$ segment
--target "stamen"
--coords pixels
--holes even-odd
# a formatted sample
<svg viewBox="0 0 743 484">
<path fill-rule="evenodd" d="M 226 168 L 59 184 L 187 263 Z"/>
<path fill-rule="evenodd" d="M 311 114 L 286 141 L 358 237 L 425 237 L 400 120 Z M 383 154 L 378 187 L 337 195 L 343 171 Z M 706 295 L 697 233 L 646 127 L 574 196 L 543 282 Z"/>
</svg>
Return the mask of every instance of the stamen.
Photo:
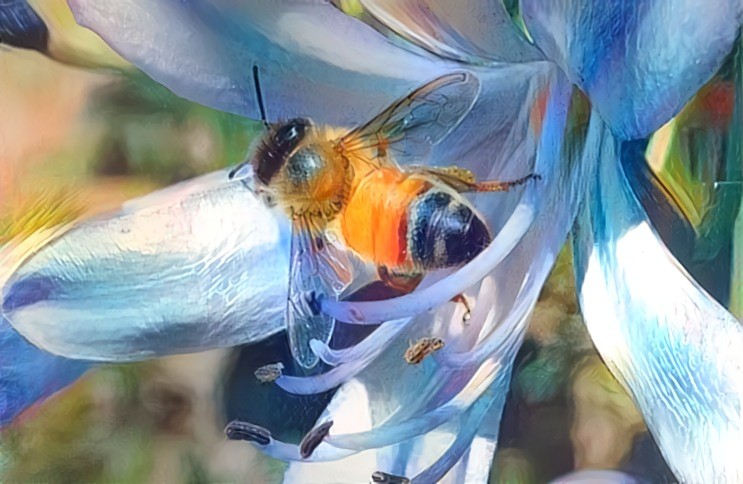
<svg viewBox="0 0 743 484">
<path fill-rule="evenodd" d="M 537 274 L 529 277 L 518 294 L 511 309 L 503 320 L 499 322 L 493 331 L 481 339 L 481 342 L 468 351 L 464 352 L 449 352 L 442 354 L 439 361 L 446 367 L 459 369 L 474 368 L 480 365 L 482 361 L 500 353 L 504 349 L 515 343 L 514 336 L 522 334 L 528 321 L 542 286 L 536 282 L 542 279 Z"/>
<path fill-rule="evenodd" d="M 493 391 L 486 391 L 472 406 L 463 416 L 463 421 L 454 441 L 447 451 L 434 463 L 411 480 L 411 484 L 425 484 L 433 482 L 439 482 L 447 473 L 462 457 L 471 445 L 480 427 L 482 421 L 496 399 L 493 394 Z"/>
<path fill-rule="evenodd" d="M 516 247 L 531 225 L 535 217 L 534 207 L 530 204 L 522 202 L 517 207 L 501 231 L 484 251 L 462 268 L 446 278 L 426 288 L 418 290 L 406 295 L 382 301 L 350 302 L 336 301 L 325 297 L 321 302 L 322 311 L 338 320 L 354 324 L 377 324 L 389 320 L 415 316 L 438 307 L 479 282 Z"/>
<path fill-rule="evenodd" d="M 496 379 L 501 368 L 500 362 L 493 360 L 489 360 L 478 370 L 462 391 L 446 403 L 425 413 L 416 415 L 400 422 L 383 424 L 368 431 L 328 436 L 324 441 L 329 444 L 339 448 L 360 451 L 392 445 L 429 432 L 442 425 L 471 406 Z"/>
<path fill-rule="evenodd" d="M 276 380 L 276 384 L 286 391 L 294 394 L 307 395 L 321 393 L 337 387 L 350 380 L 367 367 L 386 347 L 408 323 L 410 319 L 392 321 L 387 325 L 382 326 L 360 343 L 344 350 L 330 350 L 325 344 L 313 339 L 310 344 L 316 352 L 315 348 L 321 349 L 321 352 L 344 351 L 343 356 L 348 360 L 333 359 L 339 366 L 321 374 L 306 377 L 282 376 Z"/>
<path fill-rule="evenodd" d="M 365 357 L 375 351 L 381 350 L 387 343 L 391 341 L 404 329 L 411 319 L 406 318 L 404 319 L 394 320 L 382 325 L 366 338 L 357 344 L 347 348 L 341 349 L 332 349 L 326 344 L 318 340 L 311 340 L 310 345 L 313 351 L 326 363 L 333 366 L 339 365 L 343 363 L 352 362 Z"/>
</svg>

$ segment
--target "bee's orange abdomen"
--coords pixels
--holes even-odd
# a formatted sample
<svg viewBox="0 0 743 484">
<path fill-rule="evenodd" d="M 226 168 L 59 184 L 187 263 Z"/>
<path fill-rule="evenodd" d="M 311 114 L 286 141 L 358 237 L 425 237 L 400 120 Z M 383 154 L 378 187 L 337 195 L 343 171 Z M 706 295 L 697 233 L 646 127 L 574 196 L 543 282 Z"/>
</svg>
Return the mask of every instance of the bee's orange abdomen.
<svg viewBox="0 0 743 484">
<path fill-rule="evenodd" d="M 407 246 L 407 225 L 408 207 L 417 196 L 428 187 L 428 183 L 420 178 L 412 177 L 391 167 L 372 171 L 359 181 L 352 191 L 348 201 L 340 217 L 342 232 L 347 245 L 364 259 L 372 261 L 378 265 L 390 268 L 397 268 L 409 265 Z"/>
</svg>

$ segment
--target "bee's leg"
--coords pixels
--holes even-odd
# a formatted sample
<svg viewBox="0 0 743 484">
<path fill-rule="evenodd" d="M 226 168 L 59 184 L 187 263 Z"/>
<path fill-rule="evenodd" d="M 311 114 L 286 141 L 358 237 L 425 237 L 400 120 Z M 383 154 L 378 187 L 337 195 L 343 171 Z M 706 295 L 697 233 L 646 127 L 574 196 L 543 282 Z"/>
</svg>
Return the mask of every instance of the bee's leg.
<svg viewBox="0 0 743 484">
<path fill-rule="evenodd" d="M 473 189 L 468 191 L 485 192 L 508 191 L 510 188 L 521 185 L 531 180 L 537 180 L 542 179 L 540 175 L 533 173 L 515 180 L 507 181 L 501 181 L 493 180 L 478 182 L 474 183 Z"/>
<path fill-rule="evenodd" d="M 450 300 L 455 304 L 459 303 L 463 304 L 465 308 L 465 312 L 461 320 L 466 323 L 470 319 L 471 315 L 471 307 L 466 297 L 462 294 L 459 294 Z"/>
<path fill-rule="evenodd" d="M 487 192 L 506 191 L 515 186 L 521 185 L 532 179 L 537 180 L 541 178 L 540 175 L 532 173 L 516 180 L 506 181 L 490 180 L 482 181 L 478 181 L 474 173 L 467 169 L 456 166 L 438 167 L 432 167 L 412 166 L 407 169 L 413 173 L 418 173 L 434 177 L 440 182 L 446 185 L 460 193 L 473 192 Z"/>
</svg>

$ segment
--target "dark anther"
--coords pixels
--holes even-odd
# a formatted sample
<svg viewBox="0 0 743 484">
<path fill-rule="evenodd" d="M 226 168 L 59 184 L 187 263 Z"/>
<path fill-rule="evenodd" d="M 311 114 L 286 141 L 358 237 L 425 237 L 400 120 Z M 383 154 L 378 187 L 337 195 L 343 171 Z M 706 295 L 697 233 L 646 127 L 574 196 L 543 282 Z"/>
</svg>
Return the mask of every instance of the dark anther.
<svg viewBox="0 0 743 484">
<path fill-rule="evenodd" d="M 389 474 L 381 471 L 377 471 L 372 474 L 372 483 L 397 484 L 409 484 L 410 480 L 405 477 Z"/>
<path fill-rule="evenodd" d="M 233 440 L 238 440 L 251 441 L 263 446 L 270 444 L 272 438 L 270 431 L 260 426 L 239 420 L 232 420 L 226 427 L 224 431 L 228 439 Z"/>
<path fill-rule="evenodd" d="M 328 434 L 330 429 L 333 425 L 333 421 L 329 421 L 322 424 L 309 432 L 303 439 L 300 444 L 300 453 L 302 458 L 306 459 L 310 457 L 314 451 Z"/>
</svg>

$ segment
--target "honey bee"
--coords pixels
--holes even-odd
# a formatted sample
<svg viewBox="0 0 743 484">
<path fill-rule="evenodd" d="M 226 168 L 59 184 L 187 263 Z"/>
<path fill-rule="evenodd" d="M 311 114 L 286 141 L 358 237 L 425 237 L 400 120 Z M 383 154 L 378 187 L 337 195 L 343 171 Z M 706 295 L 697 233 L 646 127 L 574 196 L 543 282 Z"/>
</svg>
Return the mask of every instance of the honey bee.
<svg viewBox="0 0 743 484">
<path fill-rule="evenodd" d="M 471 171 L 456 166 L 428 167 L 400 164 L 421 158 L 459 124 L 476 100 L 481 86 L 473 74 L 461 72 L 437 78 L 394 103 L 366 124 L 339 137 L 328 127 L 318 126 L 306 117 L 268 126 L 251 159 L 255 190 L 269 205 L 280 205 L 292 222 L 289 296 L 285 315 L 292 356 L 305 368 L 312 368 L 319 360 L 309 346 L 311 338 L 329 342 L 335 320 L 321 313 L 319 297 L 338 296 L 350 283 L 352 265 L 346 249 L 363 261 L 375 264 L 379 277 L 384 283 L 407 292 L 412 291 L 429 271 L 457 266 L 470 261 L 491 242 L 491 234 L 483 219 L 461 193 L 504 191 L 538 176 L 531 174 L 514 181 L 478 181 Z M 243 172 L 243 165 L 232 172 L 232 176 Z M 464 303 L 469 311 L 466 301 L 462 296 L 453 299 Z"/>
<path fill-rule="evenodd" d="M 428 337 L 426 338 L 422 338 L 408 348 L 404 355 L 405 360 L 410 364 L 417 365 L 427 356 L 444 347 L 445 343 L 442 339 L 433 337 Z"/>
</svg>

